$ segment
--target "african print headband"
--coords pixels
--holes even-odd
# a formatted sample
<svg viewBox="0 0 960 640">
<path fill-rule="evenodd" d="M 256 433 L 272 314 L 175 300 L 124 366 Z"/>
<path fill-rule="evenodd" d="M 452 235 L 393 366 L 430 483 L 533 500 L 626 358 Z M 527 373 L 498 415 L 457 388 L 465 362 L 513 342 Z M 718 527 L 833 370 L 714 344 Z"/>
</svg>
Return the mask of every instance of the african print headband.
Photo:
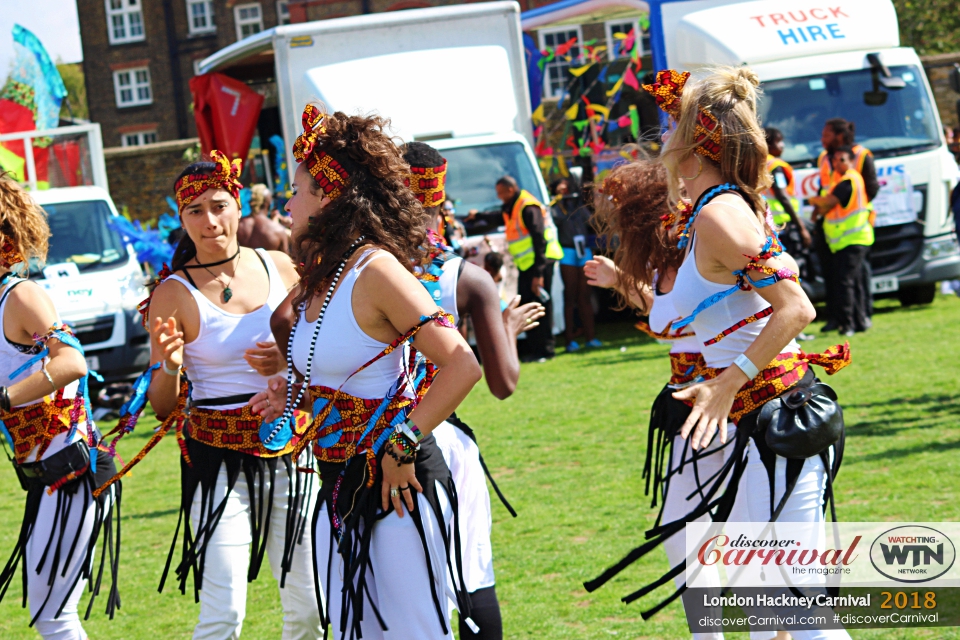
<svg viewBox="0 0 960 640">
<path fill-rule="evenodd" d="M 652 95 L 656 101 L 658 107 L 676 120 L 680 120 L 682 91 L 686 82 L 689 78 L 689 73 L 669 69 L 658 71 L 654 84 L 644 84 L 642 88 Z M 721 161 L 721 126 L 716 117 L 702 106 L 698 106 L 697 118 L 695 126 L 695 152 L 718 163 Z"/>
<path fill-rule="evenodd" d="M 445 199 L 445 184 L 447 168 L 447 163 L 445 159 L 443 165 L 436 167 L 410 167 L 410 172 L 405 179 L 405 185 L 410 188 L 419 201 L 428 209 L 442 204 Z"/>
<path fill-rule="evenodd" d="M 4 236 L 0 236 L 0 268 L 8 269 L 26 260 L 24 256 L 13 242 Z"/>
<path fill-rule="evenodd" d="M 342 194 L 349 181 L 349 174 L 343 163 L 328 152 L 322 149 L 322 139 L 326 134 L 326 129 L 323 124 L 324 113 L 316 106 L 308 104 L 303 111 L 302 118 L 303 131 L 297 138 L 293 147 L 293 155 L 298 163 L 305 161 L 309 172 L 328 198 L 333 201 Z"/>
<path fill-rule="evenodd" d="M 239 180 L 243 160 L 235 159 L 231 162 L 224 153 L 217 150 L 212 150 L 210 155 L 215 167 L 212 173 L 208 175 L 200 174 L 189 174 L 184 176 L 176 182 L 175 189 L 176 199 L 178 207 L 181 211 L 204 192 L 209 189 L 223 189 L 229 192 L 239 202 L 239 193 L 243 187 Z"/>
</svg>

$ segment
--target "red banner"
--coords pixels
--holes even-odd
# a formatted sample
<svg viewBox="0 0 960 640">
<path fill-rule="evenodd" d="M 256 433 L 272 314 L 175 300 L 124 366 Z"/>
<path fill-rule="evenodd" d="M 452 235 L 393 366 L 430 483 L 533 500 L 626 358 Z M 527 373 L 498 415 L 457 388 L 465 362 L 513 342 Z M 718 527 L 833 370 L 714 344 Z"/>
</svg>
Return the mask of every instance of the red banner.
<svg viewBox="0 0 960 640">
<path fill-rule="evenodd" d="M 219 73 L 213 73 L 193 77 L 189 83 L 194 103 L 194 115 L 202 150 L 206 155 L 213 149 L 218 149 L 229 157 L 246 159 L 256 128 L 264 97 L 251 89 L 244 83 Z"/>
</svg>

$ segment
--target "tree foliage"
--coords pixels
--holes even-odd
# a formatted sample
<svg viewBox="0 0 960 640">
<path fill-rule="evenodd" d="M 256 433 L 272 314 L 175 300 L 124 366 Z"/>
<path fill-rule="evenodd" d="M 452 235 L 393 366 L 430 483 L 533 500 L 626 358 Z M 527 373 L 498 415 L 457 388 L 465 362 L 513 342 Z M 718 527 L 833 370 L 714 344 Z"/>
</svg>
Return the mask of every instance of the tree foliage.
<svg viewBox="0 0 960 640">
<path fill-rule="evenodd" d="M 893 0 L 898 14 L 901 42 L 902 46 L 914 47 L 920 55 L 960 52 L 960 11 L 956 0 Z"/>
<path fill-rule="evenodd" d="M 85 119 L 89 119 L 85 82 L 83 68 L 81 63 L 64 63 L 58 62 L 57 67 L 68 93 L 67 98 L 64 99 L 60 113 L 61 117 L 71 117 Z M 67 104 L 69 100 L 69 109 Z"/>
</svg>

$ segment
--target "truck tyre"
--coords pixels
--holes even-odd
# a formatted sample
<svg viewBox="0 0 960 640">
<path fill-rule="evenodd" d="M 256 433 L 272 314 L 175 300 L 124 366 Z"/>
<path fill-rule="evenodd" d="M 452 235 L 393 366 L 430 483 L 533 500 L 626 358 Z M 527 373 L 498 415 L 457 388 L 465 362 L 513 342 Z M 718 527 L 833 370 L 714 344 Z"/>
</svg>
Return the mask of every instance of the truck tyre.
<svg viewBox="0 0 960 640">
<path fill-rule="evenodd" d="M 903 306 L 925 305 L 930 304 L 934 301 L 936 293 L 936 283 L 929 283 L 901 290 L 898 295 L 900 301 Z"/>
</svg>

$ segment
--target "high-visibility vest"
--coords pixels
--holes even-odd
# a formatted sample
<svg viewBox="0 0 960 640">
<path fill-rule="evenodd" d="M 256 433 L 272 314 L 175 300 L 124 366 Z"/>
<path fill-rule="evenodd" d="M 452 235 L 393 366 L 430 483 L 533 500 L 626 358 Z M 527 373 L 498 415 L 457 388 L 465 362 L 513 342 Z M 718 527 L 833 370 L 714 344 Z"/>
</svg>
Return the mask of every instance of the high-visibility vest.
<svg viewBox="0 0 960 640">
<path fill-rule="evenodd" d="M 525 271 L 532 267 L 535 261 L 533 241 L 522 219 L 522 210 L 529 206 L 538 206 L 544 218 L 544 238 L 546 242 L 545 258 L 550 259 L 561 259 L 564 251 L 558 241 L 557 230 L 547 208 L 526 190 L 521 190 L 519 195 L 509 215 L 505 213 L 504 218 L 508 248 L 515 264 L 520 271 Z"/>
<path fill-rule="evenodd" d="M 799 213 L 799 201 L 794 197 L 795 191 L 794 173 L 791 165 L 785 161 L 781 159 L 768 154 L 766 164 L 766 169 L 768 173 L 772 174 L 775 169 L 782 168 L 787 179 L 787 185 L 785 191 L 795 212 Z M 766 198 L 774 218 L 774 223 L 779 226 L 784 225 L 791 221 L 791 217 L 785 210 L 782 204 L 776 197 L 772 188 L 767 190 Z"/>
<path fill-rule="evenodd" d="M 851 169 L 838 178 L 837 183 L 849 179 L 853 187 L 851 197 L 846 206 L 837 205 L 825 216 L 823 228 L 825 238 L 831 252 L 835 253 L 851 245 L 859 245 L 870 246 L 874 243 L 874 231 L 870 221 L 870 211 L 867 206 L 867 197 L 863 178 L 857 170 Z"/>
<path fill-rule="evenodd" d="M 833 171 L 831 162 L 827 151 L 822 151 L 818 158 L 818 164 L 821 187 L 820 195 L 826 195 L 832 192 L 833 187 L 841 181 L 840 175 Z M 853 165 L 857 172 L 862 176 L 863 168 L 865 161 L 868 156 L 872 157 L 872 152 L 865 147 L 856 144 L 852 146 L 853 156 Z M 875 224 L 876 212 L 875 213 L 873 202 L 868 200 L 867 203 L 867 208 L 870 213 L 870 222 L 871 226 Z"/>
</svg>

